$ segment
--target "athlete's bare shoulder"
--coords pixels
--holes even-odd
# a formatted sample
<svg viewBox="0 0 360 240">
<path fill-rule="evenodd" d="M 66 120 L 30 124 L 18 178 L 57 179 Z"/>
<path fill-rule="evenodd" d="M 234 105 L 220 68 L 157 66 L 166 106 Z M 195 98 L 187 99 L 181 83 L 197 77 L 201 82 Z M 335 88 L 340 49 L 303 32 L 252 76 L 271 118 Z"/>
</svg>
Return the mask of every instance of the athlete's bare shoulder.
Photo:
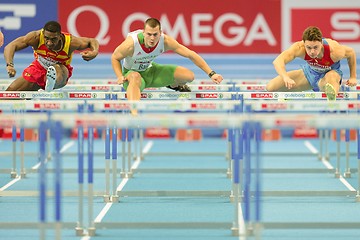
<svg viewBox="0 0 360 240">
<path fill-rule="evenodd" d="M 340 61 L 341 59 L 345 58 L 346 48 L 345 46 L 340 44 L 335 40 L 327 38 L 326 41 L 328 42 L 330 49 L 330 55 L 332 60 L 336 62 L 336 61 Z"/>
<path fill-rule="evenodd" d="M 134 41 L 132 37 L 131 36 L 127 36 L 125 40 L 114 50 L 113 54 L 115 57 L 116 58 L 120 60 L 126 57 L 132 56 L 134 52 Z"/>
<path fill-rule="evenodd" d="M 178 41 L 172 37 L 166 34 L 162 34 L 164 35 L 164 43 L 165 51 L 171 50 L 173 51 L 178 48 L 180 47 L 180 45 Z"/>
<path fill-rule="evenodd" d="M 301 53 L 305 52 L 305 46 L 304 41 L 298 41 L 296 42 L 292 45 L 293 49 L 294 52 Z"/>
<path fill-rule="evenodd" d="M 124 55 L 127 56 L 131 56 L 133 54 L 134 50 L 134 41 L 132 37 L 131 36 L 127 36 L 125 40 L 121 43 L 120 48 Z"/>
<path fill-rule="evenodd" d="M 296 41 L 298 42 L 294 42 L 287 50 L 285 50 L 287 55 L 292 56 L 292 58 L 294 58 L 298 57 L 303 58 L 305 55 L 305 46 L 303 41 Z"/>
<path fill-rule="evenodd" d="M 35 45 L 37 46 L 39 42 L 41 30 L 35 30 L 37 31 L 32 31 L 25 35 L 25 42 L 26 42 L 30 45 L 32 46 Z"/>
</svg>

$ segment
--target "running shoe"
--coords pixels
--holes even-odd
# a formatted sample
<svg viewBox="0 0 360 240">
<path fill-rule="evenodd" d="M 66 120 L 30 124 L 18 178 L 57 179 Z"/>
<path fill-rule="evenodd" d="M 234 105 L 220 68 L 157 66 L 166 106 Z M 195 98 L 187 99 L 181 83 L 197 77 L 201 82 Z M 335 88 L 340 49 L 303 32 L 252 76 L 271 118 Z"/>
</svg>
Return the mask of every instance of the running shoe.
<svg viewBox="0 0 360 240">
<path fill-rule="evenodd" d="M 173 87 L 172 88 L 169 84 L 169 86 L 167 86 L 167 88 L 180 92 L 191 92 L 191 89 L 186 85 L 179 86 Z"/>
<path fill-rule="evenodd" d="M 325 91 L 327 98 L 328 101 L 335 101 L 336 99 L 336 93 L 334 88 L 330 83 L 326 83 L 325 87 Z"/>
<path fill-rule="evenodd" d="M 55 67 L 51 66 L 49 66 L 47 70 L 46 76 L 46 80 L 45 91 L 49 92 L 53 91 L 55 85 L 56 79 L 56 71 Z"/>
</svg>

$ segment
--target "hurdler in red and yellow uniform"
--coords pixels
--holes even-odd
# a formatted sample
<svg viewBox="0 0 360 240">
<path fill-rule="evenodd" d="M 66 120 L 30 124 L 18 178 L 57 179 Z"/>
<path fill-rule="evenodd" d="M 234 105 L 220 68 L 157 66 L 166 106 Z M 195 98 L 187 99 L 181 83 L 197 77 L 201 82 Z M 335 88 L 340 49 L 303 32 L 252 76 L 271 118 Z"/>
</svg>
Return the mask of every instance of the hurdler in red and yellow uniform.
<svg viewBox="0 0 360 240">
<path fill-rule="evenodd" d="M 43 28 L 39 30 L 32 31 L 23 36 L 21 36 L 10 42 L 4 49 L 4 58 L 6 62 L 6 69 L 10 78 L 15 77 L 17 73 L 14 62 L 14 58 L 15 52 L 19 51 L 28 47 L 32 47 L 35 59 L 23 72 L 23 74 L 15 79 L 8 87 L 5 91 L 36 91 L 42 89 L 46 91 L 52 91 L 64 87 L 67 83 L 68 79 L 72 76 L 73 67 L 70 65 L 74 51 L 80 51 L 83 60 L 88 61 L 92 60 L 98 55 L 99 47 L 99 42 L 94 38 L 82 37 L 78 37 L 61 31 L 61 25 L 55 21 L 50 21 L 45 24 Z"/>
<path fill-rule="evenodd" d="M 71 34 L 62 32 L 65 38 L 63 46 L 59 51 L 50 50 L 46 47 L 44 37 L 43 31 L 41 31 L 40 35 L 38 48 L 34 50 L 34 55 L 35 59 L 23 72 L 23 76 L 26 81 L 37 83 L 41 88 L 45 88 L 46 75 L 48 67 L 57 64 L 62 64 L 69 70 L 68 80 L 72 75 L 73 68 L 70 64 L 72 60 L 73 52 L 69 54 L 70 45 L 71 41 Z"/>
</svg>

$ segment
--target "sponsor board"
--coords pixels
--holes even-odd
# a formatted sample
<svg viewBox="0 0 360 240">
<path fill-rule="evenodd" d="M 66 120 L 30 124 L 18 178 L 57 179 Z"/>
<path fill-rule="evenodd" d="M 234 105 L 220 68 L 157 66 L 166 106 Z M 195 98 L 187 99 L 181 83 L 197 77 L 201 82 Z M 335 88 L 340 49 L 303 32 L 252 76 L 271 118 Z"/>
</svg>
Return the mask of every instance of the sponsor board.
<svg viewBox="0 0 360 240">
<path fill-rule="evenodd" d="M 324 37 L 335 39 L 340 43 L 354 48 L 357 53 L 360 53 L 360 6 L 359 1 L 353 0 L 329 0 L 325 1 L 303 0 L 282 0 L 282 48 L 283 50 L 289 47 L 293 43 L 301 40 L 302 34 L 306 27 L 314 25 L 318 26 L 321 30 Z"/>
<path fill-rule="evenodd" d="M 95 37 L 99 40 L 102 52 L 112 52 L 125 38 L 128 32 L 138 29 L 143 28 L 143 22 L 151 16 L 159 19 L 162 24 L 162 30 L 167 34 L 175 38 L 181 43 L 198 52 L 211 53 L 247 53 L 256 52 L 271 53 L 278 52 L 280 48 L 280 0 L 269 1 L 253 0 L 251 5 L 244 0 L 222 0 L 220 9 L 218 1 L 199 0 L 195 1 L 189 0 L 178 1 L 158 0 L 149 4 L 146 0 L 128 1 L 109 0 L 105 1 L 89 0 L 79 0 L 75 1 L 59 0 L 59 19 L 65 30 L 75 35 Z"/>
<path fill-rule="evenodd" d="M 54 20 L 58 20 L 57 0 L 31 0 L 33 1 L 25 0 L 0 0 L 0 30 L 4 33 L 5 37 L 5 45 L 11 41 L 19 37 L 24 35 L 28 32 L 41 29 L 47 21 Z M 22 52 L 32 52 L 31 47 L 26 49 L 22 50 Z M 4 48 L 0 48 L 1 52 Z"/>
</svg>

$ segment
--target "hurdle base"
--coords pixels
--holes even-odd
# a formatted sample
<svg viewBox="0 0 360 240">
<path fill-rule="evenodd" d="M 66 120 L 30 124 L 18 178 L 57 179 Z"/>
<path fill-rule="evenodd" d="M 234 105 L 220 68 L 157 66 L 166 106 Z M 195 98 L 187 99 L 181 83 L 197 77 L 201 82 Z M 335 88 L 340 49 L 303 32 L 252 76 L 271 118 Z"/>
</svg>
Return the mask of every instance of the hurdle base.
<svg viewBox="0 0 360 240">
<path fill-rule="evenodd" d="M 104 202 L 107 203 L 111 202 L 111 199 L 110 195 L 104 195 L 103 198 Z"/>
<path fill-rule="evenodd" d="M 85 234 L 84 233 L 84 229 L 80 227 L 76 227 L 75 230 L 76 237 L 77 236 L 84 236 Z"/>
<path fill-rule="evenodd" d="M 351 172 L 350 171 L 346 171 L 344 174 L 344 178 L 351 178 Z"/>
<path fill-rule="evenodd" d="M 17 172 L 12 171 L 10 174 L 11 179 L 12 178 L 16 178 L 17 176 Z"/>
<path fill-rule="evenodd" d="M 22 172 L 20 176 L 22 177 L 20 178 L 26 178 L 26 172 Z"/>
<path fill-rule="evenodd" d="M 231 179 L 232 177 L 232 173 L 231 169 L 227 169 L 227 174 L 226 172 L 227 178 Z"/>
<path fill-rule="evenodd" d="M 133 174 L 132 169 L 131 171 L 127 173 L 127 178 L 132 178 L 133 176 Z"/>
<path fill-rule="evenodd" d="M 240 236 L 239 228 L 237 227 L 233 227 L 231 228 L 232 236 Z"/>
<path fill-rule="evenodd" d="M 340 178 L 341 174 L 339 172 L 335 172 L 334 177 L 336 178 Z"/>
<path fill-rule="evenodd" d="M 356 203 L 357 202 L 360 202 L 360 194 L 358 193 L 355 198 Z"/>
<path fill-rule="evenodd" d="M 121 178 L 126 178 L 127 176 L 128 175 L 124 172 L 121 172 L 120 175 Z"/>
<path fill-rule="evenodd" d="M 111 202 L 114 203 L 119 203 L 119 196 L 117 195 L 112 195 L 111 198 Z"/>
<path fill-rule="evenodd" d="M 245 223 L 246 231 L 246 236 L 254 236 L 254 231 L 255 233 L 254 227 L 252 223 Z"/>
<path fill-rule="evenodd" d="M 87 233 L 88 231 L 88 236 L 95 236 L 96 234 L 96 228 L 95 227 L 92 227 L 88 228 L 88 229 Z"/>
</svg>

